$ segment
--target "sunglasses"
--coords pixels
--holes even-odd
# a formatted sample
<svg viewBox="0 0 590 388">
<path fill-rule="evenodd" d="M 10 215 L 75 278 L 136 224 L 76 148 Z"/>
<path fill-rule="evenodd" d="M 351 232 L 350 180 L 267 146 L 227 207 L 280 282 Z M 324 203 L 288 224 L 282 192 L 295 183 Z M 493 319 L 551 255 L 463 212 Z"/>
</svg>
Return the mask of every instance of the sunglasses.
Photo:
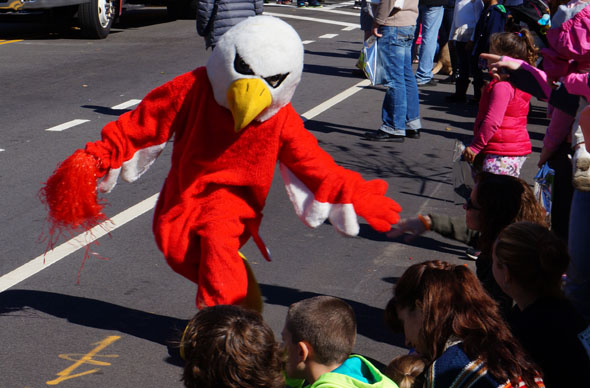
<svg viewBox="0 0 590 388">
<path fill-rule="evenodd" d="M 481 210 L 481 208 L 474 205 L 471 199 L 472 198 L 468 198 L 464 206 L 464 209 L 467 210 L 472 210 L 470 209 L 477 210 Z"/>
</svg>

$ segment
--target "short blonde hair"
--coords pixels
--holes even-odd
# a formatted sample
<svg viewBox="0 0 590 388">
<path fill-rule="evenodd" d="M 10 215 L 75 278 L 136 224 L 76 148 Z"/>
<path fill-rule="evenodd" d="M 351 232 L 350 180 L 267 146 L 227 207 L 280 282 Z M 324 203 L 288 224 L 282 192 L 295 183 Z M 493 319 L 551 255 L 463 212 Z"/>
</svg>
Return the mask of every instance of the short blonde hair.
<svg viewBox="0 0 590 388">
<path fill-rule="evenodd" d="M 395 382 L 399 388 L 408 388 L 419 387 L 422 385 L 423 381 L 422 375 L 426 366 L 425 360 L 417 354 L 409 354 L 396 357 L 390 362 L 385 371 L 384 374 Z"/>
</svg>

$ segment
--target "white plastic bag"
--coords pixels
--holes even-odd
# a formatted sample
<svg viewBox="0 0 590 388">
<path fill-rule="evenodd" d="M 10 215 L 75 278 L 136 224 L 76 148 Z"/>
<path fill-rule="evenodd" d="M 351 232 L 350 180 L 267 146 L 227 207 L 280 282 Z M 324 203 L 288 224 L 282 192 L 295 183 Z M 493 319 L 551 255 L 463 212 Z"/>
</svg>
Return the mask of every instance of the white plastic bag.
<svg viewBox="0 0 590 388">
<path fill-rule="evenodd" d="M 378 40 L 374 35 L 365 40 L 361 54 L 362 69 L 366 76 L 370 81 L 372 85 L 378 85 L 383 83 L 381 74 L 381 69 L 378 52 Z"/>
</svg>

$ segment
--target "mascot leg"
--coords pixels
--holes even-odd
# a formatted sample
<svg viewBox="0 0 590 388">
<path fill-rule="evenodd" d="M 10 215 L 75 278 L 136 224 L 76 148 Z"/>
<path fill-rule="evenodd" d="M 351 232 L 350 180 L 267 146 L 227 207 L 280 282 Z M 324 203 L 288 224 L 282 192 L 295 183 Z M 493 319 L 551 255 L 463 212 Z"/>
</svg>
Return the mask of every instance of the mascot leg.
<svg viewBox="0 0 590 388">
<path fill-rule="evenodd" d="M 245 256 L 241 252 L 237 252 L 243 260 L 246 269 L 248 285 L 246 297 L 242 303 L 242 306 L 252 309 L 262 314 L 263 308 L 263 303 L 260 288 L 252 269 L 247 260 Z"/>
</svg>

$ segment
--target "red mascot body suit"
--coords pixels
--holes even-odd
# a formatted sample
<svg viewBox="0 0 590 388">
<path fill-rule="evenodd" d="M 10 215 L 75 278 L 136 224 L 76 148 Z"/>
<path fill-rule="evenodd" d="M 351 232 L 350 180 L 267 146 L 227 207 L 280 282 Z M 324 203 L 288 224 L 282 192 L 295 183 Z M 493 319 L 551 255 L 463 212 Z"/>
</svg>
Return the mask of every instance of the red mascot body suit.
<svg viewBox="0 0 590 388">
<path fill-rule="evenodd" d="M 168 141 L 174 140 L 171 168 L 156 206 L 153 229 L 158 244 L 169 264 L 175 271 L 198 284 L 197 307 L 244 303 L 248 289 L 247 269 L 237 251 L 252 236 L 267 259 L 268 254 L 257 233 L 277 160 L 289 195 L 299 217 L 309 226 L 316 227 L 329 218 L 336 229 L 347 235 L 356 235 L 359 229 L 357 215 L 364 217 L 375 230 L 386 231 L 398 220 L 399 205 L 384 195 L 388 185 L 382 180 L 366 181 L 357 173 L 338 166 L 304 127 L 302 121 L 289 102 L 301 77 L 303 50 L 298 35 L 289 25 L 275 18 L 260 15 L 246 20 L 231 29 L 221 38 L 206 66 L 180 76 L 149 93 L 135 110 L 124 114 L 103 129 L 101 142 L 88 143 L 84 151 L 79 150 L 58 168 L 43 190 L 55 227 L 87 226 L 102 216 L 96 201 L 96 190 L 91 189 L 80 206 L 79 192 L 62 189 L 67 182 L 86 181 L 91 170 L 90 187 L 96 189 L 96 179 L 103 178 L 99 185 L 100 191 L 107 192 L 113 188 L 120 174 L 125 181 L 136 180 L 157 157 Z M 78 201 L 76 206 L 66 205 Z"/>
</svg>

